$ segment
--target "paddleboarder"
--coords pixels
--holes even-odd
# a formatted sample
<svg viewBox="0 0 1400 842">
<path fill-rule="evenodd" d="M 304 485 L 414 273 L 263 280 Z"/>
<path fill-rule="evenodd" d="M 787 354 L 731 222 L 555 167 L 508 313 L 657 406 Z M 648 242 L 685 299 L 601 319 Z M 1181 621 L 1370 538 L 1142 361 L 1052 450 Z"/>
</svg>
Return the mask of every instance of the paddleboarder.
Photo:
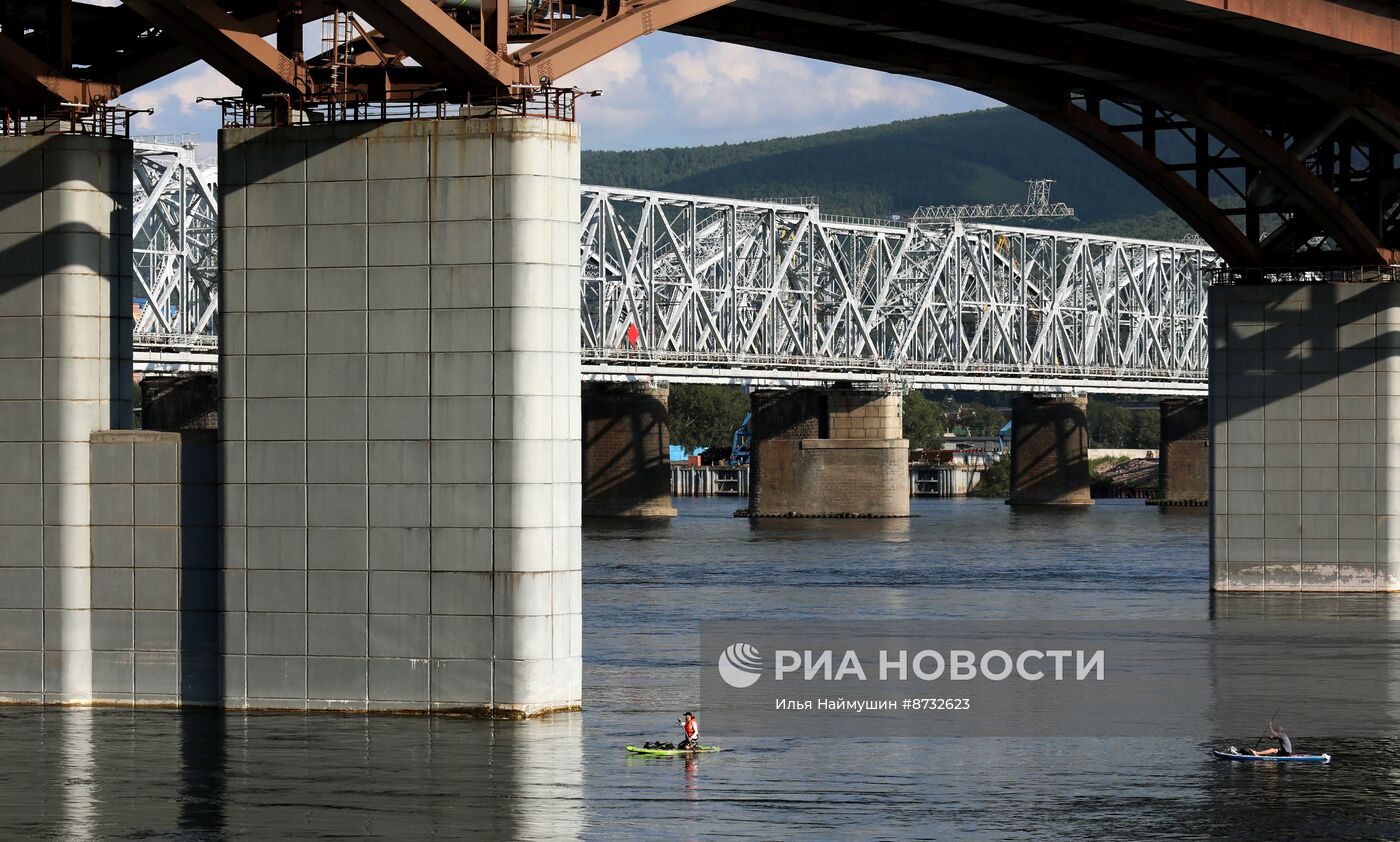
<svg viewBox="0 0 1400 842">
<path fill-rule="evenodd" d="M 683 739 L 675 745 L 661 741 L 644 743 L 643 749 L 648 749 L 674 751 L 695 751 L 701 749 L 698 720 L 692 712 L 686 711 L 677 721 L 683 728 Z"/>
<path fill-rule="evenodd" d="M 678 722 L 682 725 L 685 737 L 678 745 L 677 749 L 696 749 L 700 747 L 700 734 L 698 721 L 692 712 L 687 711 Z"/>
<path fill-rule="evenodd" d="M 1250 753 L 1255 756 L 1293 756 L 1291 741 L 1287 734 L 1270 723 L 1267 733 L 1267 739 L 1276 739 L 1279 743 L 1279 747 L 1264 749 L 1251 749 Z"/>
</svg>

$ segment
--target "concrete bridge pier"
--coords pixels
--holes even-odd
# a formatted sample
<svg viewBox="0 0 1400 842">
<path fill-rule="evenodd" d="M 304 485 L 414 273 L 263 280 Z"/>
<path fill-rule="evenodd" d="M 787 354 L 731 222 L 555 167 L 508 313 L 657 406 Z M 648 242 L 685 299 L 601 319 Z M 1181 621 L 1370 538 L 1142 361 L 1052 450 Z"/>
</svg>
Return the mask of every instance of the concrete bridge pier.
<svg viewBox="0 0 1400 842">
<path fill-rule="evenodd" d="M 92 573 L 89 439 L 94 430 L 131 426 L 131 146 L 125 138 L 49 135 L 0 138 L 0 700 L 78 704 L 92 699 Z"/>
<path fill-rule="evenodd" d="M 583 516 L 588 517 L 625 517 L 666 518 L 675 516 L 677 511 L 672 504 L 670 488 L 668 386 L 630 383 L 588 382 L 582 387 L 582 482 Z"/>
<path fill-rule="evenodd" d="M 758 390 L 752 393 L 752 434 L 749 500 L 749 517 L 907 517 L 909 513 L 908 441 L 902 438 L 902 394 L 840 387 L 828 389 Z"/>
<path fill-rule="evenodd" d="M 1210 468 L 1208 442 L 1209 425 L 1207 400 L 1200 398 L 1173 398 L 1160 401 L 1159 476 L 1158 497 L 1149 502 L 1160 505 L 1204 505 L 1208 501 Z"/>
<path fill-rule="evenodd" d="M 225 690 L 228 707 L 476 712 L 502 717 L 578 708 L 581 698 L 578 261 L 579 132 L 576 123 L 533 116 L 230 129 L 221 132 L 221 406 L 226 614 Z"/>
<path fill-rule="evenodd" d="M 1388 283 L 1275 283 L 1210 287 L 1210 335 L 1211 566 L 1213 590 L 1256 592 L 1383 592 L 1400 590 L 1400 335 L 1400 286 Z"/>
<path fill-rule="evenodd" d="M 1022 395 L 1013 401 L 1010 496 L 1007 502 L 1013 505 L 1083 506 L 1091 504 L 1088 449 L 1087 397 L 1068 395 Z"/>
</svg>

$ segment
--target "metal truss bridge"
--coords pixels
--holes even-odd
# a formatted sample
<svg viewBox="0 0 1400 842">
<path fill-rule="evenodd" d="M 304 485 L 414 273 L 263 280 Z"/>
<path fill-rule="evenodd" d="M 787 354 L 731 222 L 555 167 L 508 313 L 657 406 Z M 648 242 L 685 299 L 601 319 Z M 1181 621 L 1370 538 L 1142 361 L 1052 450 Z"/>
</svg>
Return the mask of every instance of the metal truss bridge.
<svg viewBox="0 0 1400 842">
<path fill-rule="evenodd" d="M 1206 247 L 957 221 L 913 222 L 824 218 L 815 206 L 584 186 L 582 193 L 581 340 L 584 378 L 790 385 L 839 381 L 890 387 L 1202 395 L 1207 388 L 1206 271 L 1217 259 Z M 191 144 L 141 143 L 136 157 L 135 257 L 138 295 L 145 301 L 137 316 L 136 361 L 141 372 L 217 369 L 217 192 L 212 169 L 198 164 Z"/>
<path fill-rule="evenodd" d="M 585 373 L 597 379 L 627 378 L 784 384 L 834 380 L 906 387 L 1153 394 L 1205 394 L 1207 358 L 1205 270 L 1217 260 L 1208 248 L 1009 226 L 826 219 L 812 206 L 734 200 L 585 186 L 583 193 L 582 335 Z"/>
<path fill-rule="evenodd" d="M 217 367 L 218 247 L 217 175 L 214 166 L 198 162 L 195 143 L 189 137 L 160 137 L 135 141 L 133 191 L 134 346 L 137 370 L 211 370 Z"/>
</svg>

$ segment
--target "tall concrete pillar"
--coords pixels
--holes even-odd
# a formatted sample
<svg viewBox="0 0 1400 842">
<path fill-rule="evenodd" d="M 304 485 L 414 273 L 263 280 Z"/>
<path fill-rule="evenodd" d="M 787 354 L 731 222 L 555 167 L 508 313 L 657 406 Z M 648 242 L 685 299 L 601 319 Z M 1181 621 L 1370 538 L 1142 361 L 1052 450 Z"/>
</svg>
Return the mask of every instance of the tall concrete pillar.
<svg viewBox="0 0 1400 842">
<path fill-rule="evenodd" d="M 1015 505 L 1083 506 L 1091 504 L 1088 454 L 1087 397 L 1059 395 L 1052 396 L 1023 395 L 1014 399 L 1011 434 L 1011 483 L 1009 503 Z"/>
<path fill-rule="evenodd" d="M 1159 475 L 1158 497 L 1150 502 L 1163 505 L 1205 505 L 1209 494 L 1208 409 L 1206 400 L 1201 398 L 1172 398 L 1160 402 Z"/>
<path fill-rule="evenodd" d="M 94 430 L 131 425 L 131 143 L 125 139 L 53 135 L 0 138 L 0 629 L 0 701 L 81 702 L 92 698 L 89 437 Z"/>
<path fill-rule="evenodd" d="M 579 706 L 581 694 L 578 211 L 579 145 L 577 124 L 538 117 L 233 129 L 221 133 L 221 411 L 227 616 L 224 684 L 229 706 L 398 710 L 455 710 L 519 716 Z"/>
<path fill-rule="evenodd" d="M 589 382 L 582 389 L 582 491 L 584 516 L 613 517 L 672 517 L 678 514 L 671 501 L 669 458 L 669 386 L 642 384 Z"/>
<path fill-rule="evenodd" d="M 752 436 L 749 496 L 750 517 L 907 517 L 909 513 L 908 444 L 902 437 L 902 396 L 872 390 L 836 389 L 759 390 L 752 393 Z"/>
<path fill-rule="evenodd" d="M 1400 307 L 1400 286 L 1384 283 L 1213 285 L 1210 291 L 1211 566 L 1215 591 L 1400 591 Z"/>
</svg>

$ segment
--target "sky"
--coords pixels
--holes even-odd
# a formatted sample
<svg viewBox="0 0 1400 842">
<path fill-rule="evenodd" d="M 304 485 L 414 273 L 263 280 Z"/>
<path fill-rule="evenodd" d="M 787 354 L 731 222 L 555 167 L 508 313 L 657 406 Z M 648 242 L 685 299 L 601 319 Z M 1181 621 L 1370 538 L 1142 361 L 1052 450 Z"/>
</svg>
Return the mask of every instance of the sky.
<svg viewBox="0 0 1400 842">
<path fill-rule="evenodd" d="M 997 106 L 995 101 L 947 85 L 662 32 L 643 37 L 561 79 L 559 83 L 602 92 L 602 96 L 578 102 L 585 149 L 628 149 L 703 145 L 797 135 Z M 132 108 L 155 108 L 156 114 L 134 121 L 133 135 L 194 134 L 202 146 L 213 142 L 220 121 L 217 106 L 195 102 L 196 98 L 237 95 L 237 87 L 202 62 L 123 96 L 119 101 Z"/>
</svg>

